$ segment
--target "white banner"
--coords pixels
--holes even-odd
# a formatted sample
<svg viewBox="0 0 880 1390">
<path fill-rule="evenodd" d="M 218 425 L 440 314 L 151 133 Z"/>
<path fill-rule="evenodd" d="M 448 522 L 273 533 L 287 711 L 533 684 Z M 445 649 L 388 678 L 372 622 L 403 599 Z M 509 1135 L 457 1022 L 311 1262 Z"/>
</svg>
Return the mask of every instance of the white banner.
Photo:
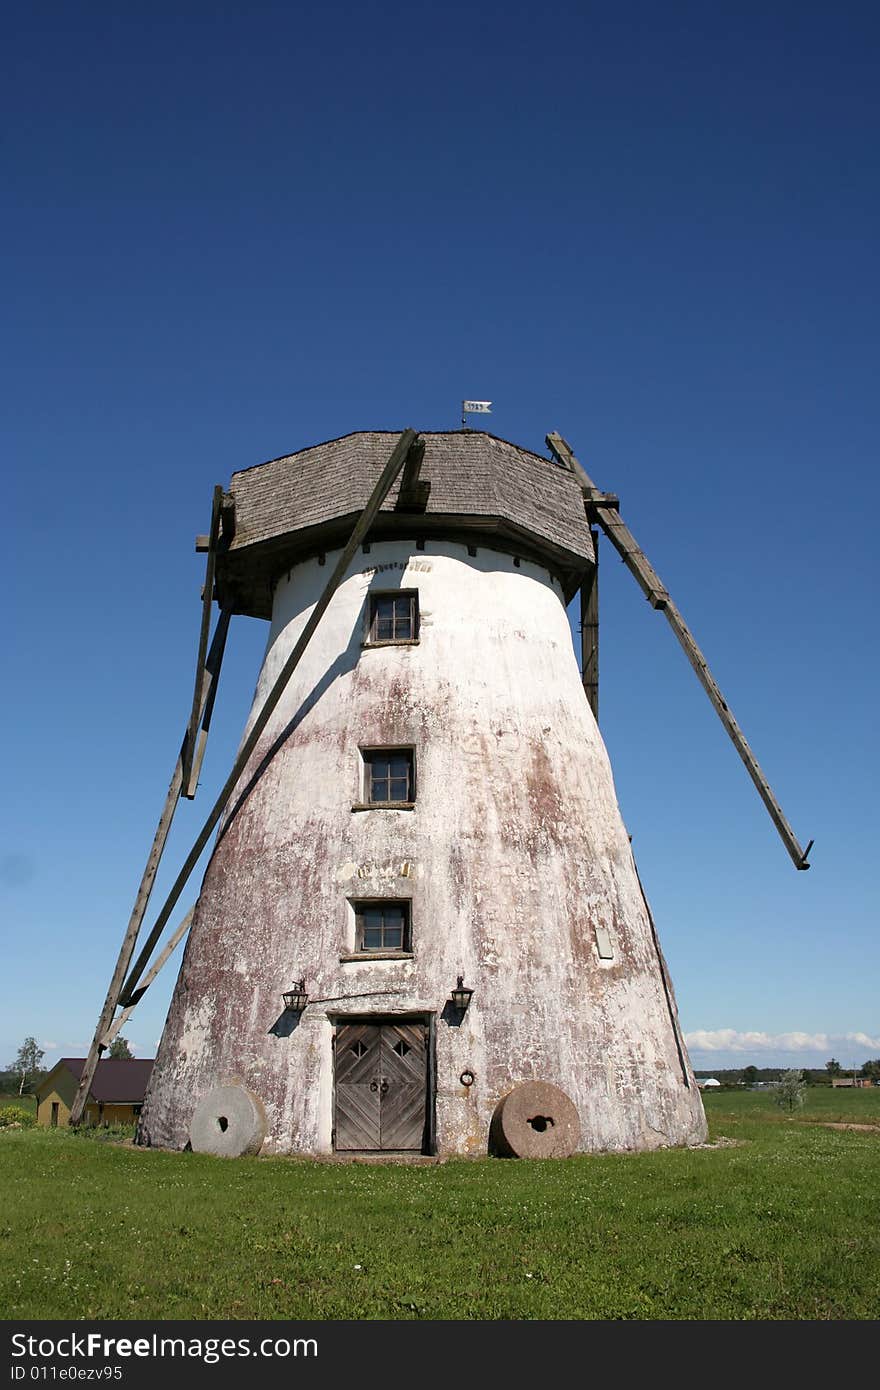
<svg viewBox="0 0 880 1390">
<path fill-rule="evenodd" d="M 492 401 L 462 401 L 462 408 L 463 413 L 491 413 Z"/>
</svg>

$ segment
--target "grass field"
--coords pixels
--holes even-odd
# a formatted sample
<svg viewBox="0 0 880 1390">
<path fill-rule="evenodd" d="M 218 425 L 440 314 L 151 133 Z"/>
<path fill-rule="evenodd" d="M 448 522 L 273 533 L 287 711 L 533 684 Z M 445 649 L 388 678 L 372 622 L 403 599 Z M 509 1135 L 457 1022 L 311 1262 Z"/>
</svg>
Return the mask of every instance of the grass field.
<svg viewBox="0 0 880 1390">
<path fill-rule="evenodd" d="M 874 1319 L 880 1290 L 880 1131 L 832 1130 L 821 1120 L 880 1126 L 880 1090 L 848 1092 L 811 1088 L 806 1108 L 788 1120 L 765 1093 L 718 1093 L 705 1097 L 714 1148 L 540 1162 L 478 1160 L 409 1167 L 273 1160 L 235 1160 L 138 1150 L 58 1130 L 0 1131 L 0 1314 L 9 1318 L 504 1319 Z"/>
</svg>

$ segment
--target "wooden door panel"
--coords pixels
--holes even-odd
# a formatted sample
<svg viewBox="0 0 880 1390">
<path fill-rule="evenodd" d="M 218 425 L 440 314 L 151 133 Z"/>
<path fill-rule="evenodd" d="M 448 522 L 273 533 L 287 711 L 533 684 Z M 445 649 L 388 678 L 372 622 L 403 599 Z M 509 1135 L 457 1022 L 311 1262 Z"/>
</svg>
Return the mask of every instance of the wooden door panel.
<svg viewBox="0 0 880 1390">
<path fill-rule="evenodd" d="M 351 1150 L 378 1150 L 381 1146 L 379 1089 L 370 1090 L 369 1085 L 348 1085 L 344 1083 L 336 1087 L 336 1149 L 340 1151 Z"/>
<path fill-rule="evenodd" d="M 425 1088 L 423 1083 L 391 1087 L 383 1099 L 380 1114 L 380 1126 L 381 1148 L 385 1150 L 412 1150 L 418 1152 L 422 1150 L 425 1121 Z"/>
<path fill-rule="evenodd" d="M 427 1079 L 425 1026 L 421 1024 L 383 1024 L 381 1044 L 382 1098 L 380 1117 L 381 1148 L 385 1150 L 422 1150 L 425 1123 Z"/>
<path fill-rule="evenodd" d="M 381 1042 L 380 1030 L 373 1025 L 341 1025 L 336 1036 L 335 1133 L 335 1146 L 338 1151 L 379 1149 L 381 1144 L 380 1115 L 381 1096 L 378 1082 Z"/>
</svg>

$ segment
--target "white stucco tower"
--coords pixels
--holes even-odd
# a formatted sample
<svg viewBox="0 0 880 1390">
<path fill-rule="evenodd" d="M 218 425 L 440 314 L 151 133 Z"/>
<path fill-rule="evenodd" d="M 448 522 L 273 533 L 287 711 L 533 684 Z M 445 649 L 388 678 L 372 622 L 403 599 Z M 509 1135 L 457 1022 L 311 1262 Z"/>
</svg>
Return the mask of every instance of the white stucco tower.
<svg viewBox="0 0 880 1390">
<path fill-rule="evenodd" d="M 576 1111 L 578 1151 L 620 1150 L 699 1142 L 706 1132 L 702 1108 L 680 1033 L 672 990 L 618 808 L 606 750 L 582 687 L 565 607 L 594 560 L 582 499 L 573 475 L 552 461 L 481 432 L 422 434 L 425 450 L 416 497 L 394 488 L 317 628 L 229 803 L 203 884 L 143 1113 L 139 1141 L 180 1149 L 205 1125 L 248 1132 L 250 1148 L 282 1153 L 383 1152 L 486 1154 L 498 1102 L 526 1082 L 546 1082 L 564 1092 Z M 217 596 L 233 611 L 271 620 L 268 645 L 254 700 L 253 719 L 301 631 L 395 441 L 395 434 L 358 433 L 245 471 L 233 477 L 235 535 L 218 561 Z M 304 1009 L 285 1007 L 281 994 L 301 979 L 309 999 Z M 525 1116 L 540 1133 L 554 1118 Z M 452 1003 L 460 978 L 471 999 Z"/>
</svg>

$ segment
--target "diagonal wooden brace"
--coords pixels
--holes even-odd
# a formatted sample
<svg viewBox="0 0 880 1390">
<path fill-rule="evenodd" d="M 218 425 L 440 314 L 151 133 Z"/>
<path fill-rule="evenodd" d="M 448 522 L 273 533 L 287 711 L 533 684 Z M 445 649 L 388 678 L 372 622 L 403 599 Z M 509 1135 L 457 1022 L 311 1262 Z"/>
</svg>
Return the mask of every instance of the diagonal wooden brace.
<svg viewBox="0 0 880 1390">
<path fill-rule="evenodd" d="M 609 505 L 610 495 L 600 493 L 562 436 L 554 431 L 546 436 L 546 443 L 559 463 L 570 470 L 580 482 L 588 518 L 602 529 L 616 549 L 653 607 L 662 610 L 744 764 L 796 868 L 803 871 L 809 868 L 808 857 L 812 842 L 803 850 L 750 747 L 720 690 L 697 643 L 665 587 L 621 518 L 616 506 Z M 596 499 L 603 499 L 597 506 Z"/>
</svg>

